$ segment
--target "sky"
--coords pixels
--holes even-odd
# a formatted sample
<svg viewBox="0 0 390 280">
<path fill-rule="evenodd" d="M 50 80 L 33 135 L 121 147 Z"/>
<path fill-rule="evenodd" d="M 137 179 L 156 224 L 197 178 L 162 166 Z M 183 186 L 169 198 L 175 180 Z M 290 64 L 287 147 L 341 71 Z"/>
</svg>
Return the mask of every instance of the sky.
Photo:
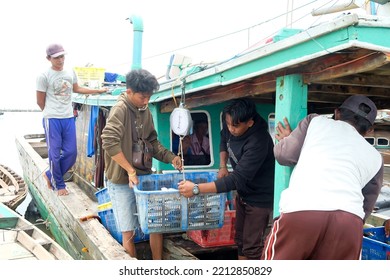
<svg viewBox="0 0 390 280">
<path fill-rule="evenodd" d="M 59 43 L 63 45 L 67 53 L 65 61 L 65 67 L 82 67 L 92 63 L 94 67 L 105 68 L 106 72 L 117 73 L 123 75 L 131 69 L 133 44 L 133 25 L 127 19 L 134 15 L 140 17 L 143 23 L 142 48 L 142 67 L 150 71 L 157 77 L 164 77 L 172 53 L 191 57 L 192 64 L 209 63 L 225 60 L 263 43 L 284 27 L 305 29 L 322 21 L 324 17 L 313 17 L 309 14 L 313 9 L 333 1 L 323 0 L 279 0 L 275 1 L 255 0 L 226 1 L 220 0 L 199 0 L 195 1 L 177 0 L 68 0 L 15 0 L 0 2 L 0 28 L 1 32 L 0 57 L 0 79 L 3 89 L 0 94 L 0 109 L 37 109 L 35 85 L 36 76 L 50 66 L 46 58 L 46 46 L 52 43 Z M 294 10 L 292 14 L 286 12 Z"/>
</svg>

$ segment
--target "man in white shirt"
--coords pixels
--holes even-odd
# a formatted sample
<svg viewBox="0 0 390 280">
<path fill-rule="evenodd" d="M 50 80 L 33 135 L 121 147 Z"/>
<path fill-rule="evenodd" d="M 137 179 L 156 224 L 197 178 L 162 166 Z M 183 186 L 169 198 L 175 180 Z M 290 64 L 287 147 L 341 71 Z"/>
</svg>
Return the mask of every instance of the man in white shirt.
<svg viewBox="0 0 390 280">
<path fill-rule="evenodd" d="M 51 67 L 39 75 L 36 82 L 36 93 L 37 103 L 43 112 L 43 121 L 48 149 L 49 165 L 50 169 L 45 172 L 44 176 L 49 188 L 58 191 L 58 195 L 68 195 L 63 176 L 74 164 L 77 156 L 76 133 L 75 123 L 71 97 L 72 92 L 87 94 L 102 93 L 107 91 L 107 88 L 95 89 L 84 88 L 79 86 L 77 82 L 77 77 L 73 69 L 64 69 L 65 56 L 66 52 L 61 44 L 50 44 L 46 50 L 46 59 L 51 63 Z"/>
<path fill-rule="evenodd" d="M 377 109 L 374 103 L 365 96 L 355 95 L 346 99 L 342 105 L 335 110 L 334 119 L 329 118 L 315 114 L 310 114 L 300 122 L 295 130 L 291 131 L 288 121 L 284 120 L 285 128 L 280 122 L 276 128 L 277 132 L 276 139 L 280 141 L 274 147 L 275 158 L 281 165 L 295 166 L 290 178 L 289 187 L 282 192 L 279 204 L 280 215 L 274 222 L 273 227 L 267 239 L 261 259 L 335 259 L 359 259 L 363 235 L 363 226 L 366 219 L 371 213 L 383 183 L 383 161 L 379 152 L 365 140 L 364 135 L 372 130 L 377 113 Z"/>
</svg>

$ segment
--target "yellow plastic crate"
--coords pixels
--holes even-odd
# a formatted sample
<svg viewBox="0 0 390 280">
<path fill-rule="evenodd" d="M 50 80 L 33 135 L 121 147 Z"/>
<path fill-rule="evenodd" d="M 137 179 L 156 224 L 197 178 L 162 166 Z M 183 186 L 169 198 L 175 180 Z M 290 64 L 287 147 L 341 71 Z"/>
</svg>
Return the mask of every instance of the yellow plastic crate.
<svg viewBox="0 0 390 280">
<path fill-rule="evenodd" d="M 99 211 L 106 210 L 112 208 L 112 203 L 111 201 L 109 202 L 98 205 L 98 209 Z"/>
<path fill-rule="evenodd" d="M 105 68 L 85 67 L 75 67 L 74 69 L 78 78 L 78 82 L 80 86 L 82 86 L 97 89 L 95 88 L 100 88 L 103 82 L 104 82 L 105 72 Z"/>
</svg>

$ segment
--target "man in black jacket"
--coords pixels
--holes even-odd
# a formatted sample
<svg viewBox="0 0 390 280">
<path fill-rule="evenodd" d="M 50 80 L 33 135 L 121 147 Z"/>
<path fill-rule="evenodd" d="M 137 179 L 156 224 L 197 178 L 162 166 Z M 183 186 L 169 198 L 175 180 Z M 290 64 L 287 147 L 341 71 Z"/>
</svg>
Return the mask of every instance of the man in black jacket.
<svg viewBox="0 0 390 280">
<path fill-rule="evenodd" d="M 249 98 L 235 99 L 223 109 L 223 116 L 224 124 L 221 132 L 220 153 L 220 166 L 217 181 L 198 184 L 188 181 L 184 181 L 179 184 L 179 192 L 188 198 L 201 193 L 226 192 L 237 190 L 235 203 L 236 207 L 235 241 L 238 248 L 238 259 L 242 260 L 251 259 L 260 259 L 263 247 L 263 239 L 266 228 L 273 209 L 274 189 L 274 178 L 275 160 L 273 152 L 273 141 L 267 129 L 267 123 L 256 111 L 255 104 Z M 229 173 L 227 169 L 228 158 L 234 171 Z"/>
</svg>

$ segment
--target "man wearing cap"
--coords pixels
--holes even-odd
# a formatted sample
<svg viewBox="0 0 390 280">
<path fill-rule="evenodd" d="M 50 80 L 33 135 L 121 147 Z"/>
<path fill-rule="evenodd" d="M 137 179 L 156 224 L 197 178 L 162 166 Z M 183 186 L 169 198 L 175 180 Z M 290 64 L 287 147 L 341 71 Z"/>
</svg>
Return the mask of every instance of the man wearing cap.
<svg viewBox="0 0 390 280">
<path fill-rule="evenodd" d="M 283 260 L 294 259 L 340 260 L 344 259 L 355 260 L 360 258 L 364 222 L 371 213 L 382 186 L 383 178 L 383 161 L 379 152 L 365 140 L 364 135 L 372 130 L 377 113 L 376 105 L 368 98 L 359 94 L 346 99 L 342 105 L 334 111 L 334 119 L 314 114 L 310 114 L 298 124 L 297 128 L 291 131 L 288 121 L 284 118 L 284 126 L 279 122 L 276 128 L 277 132 L 275 136 L 279 141 L 274 148 L 275 157 L 279 164 L 289 166 L 295 166 L 292 172 L 288 188 L 282 192 L 279 205 L 280 216 L 276 218 L 263 250 L 262 259 L 270 260 L 275 259 Z"/>
<path fill-rule="evenodd" d="M 76 133 L 71 97 L 72 92 L 84 94 L 93 94 L 106 92 L 107 88 L 96 89 L 92 89 L 80 87 L 77 82 L 77 77 L 73 69 L 64 69 L 65 51 L 62 45 L 58 44 L 50 44 L 46 50 L 47 60 L 51 63 L 51 67 L 42 73 L 37 77 L 36 90 L 37 103 L 43 112 L 43 123 L 45 131 L 49 154 L 48 153 L 50 170 L 45 171 L 44 177 L 50 189 L 58 190 L 58 195 L 67 195 L 68 191 L 66 190 L 63 175 L 74 165 L 77 156 Z"/>
</svg>

